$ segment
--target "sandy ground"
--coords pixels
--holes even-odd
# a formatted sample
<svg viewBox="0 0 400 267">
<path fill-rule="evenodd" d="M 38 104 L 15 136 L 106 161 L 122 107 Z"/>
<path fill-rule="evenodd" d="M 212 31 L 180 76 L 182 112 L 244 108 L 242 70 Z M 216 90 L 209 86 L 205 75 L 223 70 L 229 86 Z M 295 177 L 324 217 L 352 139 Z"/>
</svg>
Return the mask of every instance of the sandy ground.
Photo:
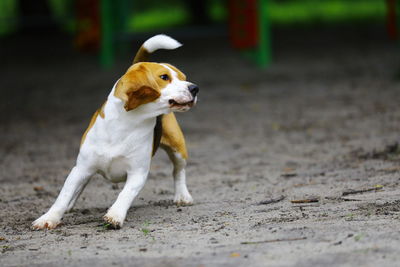
<svg viewBox="0 0 400 267">
<path fill-rule="evenodd" d="M 196 109 L 177 116 L 186 135 L 190 156 L 187 172 L 189 188 L 196 202 L 191 207 L 177 207 L 172 204 L 173 192 L 170 164 L 164 152 L 160 150 L 154 160 L 147 184 L 134 203 L 121 230 L 106 230 L 102 225 L 102 217 L 124 185 L 113 185 L 100 177 L 94 177 L 72 212 L 66 215 L 62 226 L 52 231 L 30 231 L 30 223 L 50 207 L 76 158 L 80 139 L 92 113 L 104 100 L 115 80 L 123 73 L 132 58 L 124 57 L 112 71 L 100 70 L 92 56 L 75 54 L 64 39 L 57 41 L 40 38 L 35 41 L 20 37 L 5 40 L 1 51 L 0 108 L 0 266 L 9 266 L 253 266 L 396 266 L 400 260 L 400 147 L 395 146 L 400 140 L 400 113 L 399 52 L 396 45 L 386 40 L 383 29 L 343 29 L 319 31 L 297 31 L 281 30 L 275 34 L 275 63 L 267 70 L 261 71 L 244 60 L 220 39 L 188 41 L 180 51 L 160 54 L 160 58 L 178 66 L 201 87 L 200 100 Z M 314 203 L 294 204 L 291 200 L 317 199 Z M 360 193 L 348 190 L 367 190 Z"/>
</svg>

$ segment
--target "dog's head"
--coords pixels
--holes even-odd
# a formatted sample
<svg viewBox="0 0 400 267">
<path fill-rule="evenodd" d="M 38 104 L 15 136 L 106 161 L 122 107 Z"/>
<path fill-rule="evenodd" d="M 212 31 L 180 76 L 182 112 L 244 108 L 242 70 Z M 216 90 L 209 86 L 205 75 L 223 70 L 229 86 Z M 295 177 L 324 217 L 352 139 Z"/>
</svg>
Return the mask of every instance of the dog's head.
<svg viewBox="0 0 400 267">
<path fill-rule="evenodd" d="M 143 62 L 132 65 L 128 70 L 121 78 L 118 82 L 115 89 L 114 95 L 124 101 L 124 107 L 126 111 L 129 111 L 145 105 L 157 112 L 163 113 L 174 112 L 183 112 L 188 110 L 196 104 L 199 88 L 194 84 L 186 81 L 186 76 L 179 70 L 175 67 L 169 64 L 152 63 L 148 62 Z"/>
</svg>

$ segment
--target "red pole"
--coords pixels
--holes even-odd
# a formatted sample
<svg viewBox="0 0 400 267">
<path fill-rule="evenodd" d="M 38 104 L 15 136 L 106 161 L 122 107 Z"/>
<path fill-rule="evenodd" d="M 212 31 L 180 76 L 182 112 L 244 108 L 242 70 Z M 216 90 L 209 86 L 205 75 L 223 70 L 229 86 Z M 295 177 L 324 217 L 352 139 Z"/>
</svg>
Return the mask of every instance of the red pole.
<svg viewBox="0 0 400 267">
<path fill-rule="evenodd" d="M 258 30 L 258 16 L 257 12 L 258 4 L 257 0 L 229 0 L 228 3 L 229 18 L 230 36 L 232 44 L 236 48 L 253 48 L 257 47 L 259 41 Z"/>
<path fill-rule="evenodd" d="M 395 40 L 396 40 L 398 36 L 398 32 L 396 16 L 397 15 L 396 12 L 396 0 L 386 0 L 387 12 L 387 28 L 388 34 L 390 39 Z"/>
</svg>

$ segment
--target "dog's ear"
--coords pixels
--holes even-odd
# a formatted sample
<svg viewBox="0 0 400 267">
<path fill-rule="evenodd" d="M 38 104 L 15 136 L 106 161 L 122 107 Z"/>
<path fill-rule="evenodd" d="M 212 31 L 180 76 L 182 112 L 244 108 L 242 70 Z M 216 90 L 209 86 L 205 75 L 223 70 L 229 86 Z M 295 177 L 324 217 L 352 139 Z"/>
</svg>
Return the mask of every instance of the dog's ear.
<svg viewBox="0 0 400 267">
<path fill-rule="evenodd" d="M 158 86 L 153 77 L 149 73 L 147 69 L 143 66 L 139 66 L 139 67 L 131 70 L 126 73 L 118 82 L 115 89 L 114 95 L 121 99 L 125 102 L 124 107 L 127 112 L 138 107 L 141 105 L 152 102 L 153 101 L 160 97 L 161 93 L 157 90 Z"/>
<path fill-rule="evenodd" d="M 127 93 L 128 97 L 128 101 L 126 102 L 124 108 L 128 111 L 136 108 L 141 105 L 152 102 L 153 101 L 160 97 L 160 93 L 153 88 L 145 85 L 137 89 Z"/>
</svg>

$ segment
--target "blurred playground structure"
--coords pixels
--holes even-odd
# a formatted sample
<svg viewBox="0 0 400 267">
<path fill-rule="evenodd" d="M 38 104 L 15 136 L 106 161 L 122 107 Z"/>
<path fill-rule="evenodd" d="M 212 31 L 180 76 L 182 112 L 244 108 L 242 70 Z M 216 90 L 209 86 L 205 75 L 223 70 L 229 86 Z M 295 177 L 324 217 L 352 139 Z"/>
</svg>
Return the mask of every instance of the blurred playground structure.
<svg viewBox="0 0 400 267">
<path fill-rule="evenodd" d="M 271 60 L 271 44 L 270 31 L 271 25 L 282 25 L 287 26 L 317 24 L 359 23 L 370 22 L 386 23 L 388 35 L 391 39 L 396 39 L 398 35 L 400 7 L 400 0 L 243 0 L 210 0 L 206 1 L 188 0 L 172 0 L 168 1 L 154 0 L 141 1 L 136 0 L 0 0 L 0 37 L 5 39 L 8 35 L 21 31 L 34 32 L 49 28 L 56 29 L 71 34 L 76 49 L 98 52 L 100 60 L 104 67 L 111 66 L 120 45 L 130 40 L 155 33 L 165 32 L 175 36 L 194 37 L 224 34 L 229 37 L 232 46 L 242 51 L 251 58 L 261 67 L 267 66 Z"/>
</svg>

